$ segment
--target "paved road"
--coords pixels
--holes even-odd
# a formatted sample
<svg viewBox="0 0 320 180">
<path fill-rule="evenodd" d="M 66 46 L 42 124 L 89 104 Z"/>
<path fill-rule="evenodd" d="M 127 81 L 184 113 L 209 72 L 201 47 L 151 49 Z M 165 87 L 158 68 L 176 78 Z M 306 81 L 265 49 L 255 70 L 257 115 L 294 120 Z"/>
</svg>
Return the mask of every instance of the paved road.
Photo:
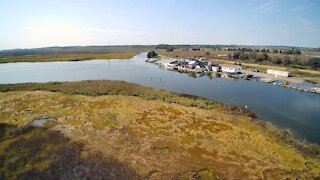
<svg viewBox="0 0 320 180">
<path fill-rule="evenodd" d="M 267 74 L 265 73 L 255 72 L 247 70 L 242 70 L 242 73 L 248 74 L 252 74 L 254 77 L 269 78 L 270 78 L 282 81 L 287 81 L 293 83 L 302 83 L 303 81 L 302 79 L 298 79 L 294 77 L 282 77 L 280 76 L 276 77 L 273 75 Z"/>
</svg>

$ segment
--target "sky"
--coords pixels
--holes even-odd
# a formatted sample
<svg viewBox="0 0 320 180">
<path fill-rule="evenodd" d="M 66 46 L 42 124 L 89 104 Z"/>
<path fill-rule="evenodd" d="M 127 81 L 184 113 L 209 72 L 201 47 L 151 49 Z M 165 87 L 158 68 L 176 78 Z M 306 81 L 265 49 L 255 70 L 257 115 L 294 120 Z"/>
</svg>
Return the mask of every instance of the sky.
<svg viewBox="0 0 320 180">
<path fill-rule="evenodd" d="M 306 47 L 320 47 L 320 0 L 315 0 L 0 0 L 0 49 L 29 48 L 55 46 L 101 45 L 172 44 L 185 44 L 264 45 L 282 45 Z"/>
</svg>

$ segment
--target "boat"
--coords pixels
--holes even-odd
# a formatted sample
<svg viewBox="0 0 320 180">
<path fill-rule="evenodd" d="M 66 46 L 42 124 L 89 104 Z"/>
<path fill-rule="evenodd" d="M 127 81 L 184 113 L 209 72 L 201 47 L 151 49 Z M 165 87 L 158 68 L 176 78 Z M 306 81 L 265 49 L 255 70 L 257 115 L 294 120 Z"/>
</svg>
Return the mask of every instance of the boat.
<svg viewBox="0 0 320 180">
<path fill-rule="evenodd" d="M 166 69 L 173 69 L 171 70 L 176 69 L 178 68 L 177 65 L 178 64 L 169 63 L 165 63 L 164 66 Z"/>
</svg>

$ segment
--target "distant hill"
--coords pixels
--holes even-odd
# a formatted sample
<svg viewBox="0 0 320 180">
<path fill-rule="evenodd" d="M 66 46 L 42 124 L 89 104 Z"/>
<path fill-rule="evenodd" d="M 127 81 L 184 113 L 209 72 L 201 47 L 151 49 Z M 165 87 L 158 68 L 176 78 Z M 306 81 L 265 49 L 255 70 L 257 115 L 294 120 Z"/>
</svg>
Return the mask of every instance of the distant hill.
<svg viewBox="0 0 320 180">
<path fill-rule="evenodd" d="M 166 44 L 161 44 L 157 45 L 126 45 L 104 46 L 68 46 L 62 47 L 58 46 L 52 47 L 34 48 L 28 49 L 19 49 L 1 50 L 0 55 L 22 55 L 45 54 L 77 54 L 100 53 L 104 53 L 109 52 L 112 50 L 118 50 L 139 49 L 154 48 L 161 49 L 165 49 L 169 47 L 173 49 L 194 48 L 211 48 L 215 49 L 222 48 L 247 48 L 258 49 L 262 48 L 269 49 L 289 49 L 296 48 L 301 50 L 316 51 L 320 51 L 320 48 L 297 47 L 291 46 L 266 46 L 244 45 L 199 45 L 193 44 L 195 45 L 181 44 L 172 45 Z"/>
</svg>

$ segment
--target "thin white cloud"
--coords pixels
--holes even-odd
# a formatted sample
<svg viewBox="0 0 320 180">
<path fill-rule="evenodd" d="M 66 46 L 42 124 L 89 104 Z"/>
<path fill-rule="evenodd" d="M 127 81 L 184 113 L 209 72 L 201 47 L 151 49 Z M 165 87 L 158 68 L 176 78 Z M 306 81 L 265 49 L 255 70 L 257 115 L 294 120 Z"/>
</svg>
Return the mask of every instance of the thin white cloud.
<svg viewBox="0 0 320 180">
<path fill-rule="evenodd" d="M 297 20 L 298 22 L 302 24 L 302 27 L 310 32 L 316 32 L 320 31 L 320 29 L 316 27 L 315 26 L 312 22 L 313 21 L 311 21 L 307 19 L 302 17 L 298 17 Z"/>
<path fill-rule="evenodd" d="M 100 33 L 110 35 L 115 34 L 119 34 L 136 35 L 149 35 L 149 33 L 141 31 L 135 30 L 116 29 L 107 29 L 95 27 L 91 27 L 87 28 L 82 28 L 82 29 L 87 31 Z"/>
<path fill-rule="evenodd" d="M 272 11 L 274 8 L 274 3 L 272 2 L 269 2 L 265 3 L 256 7 L 256 10 L 261 13 L 266 13 Z"/>
<path fill-rule="evenodd" d="M 311 21 L 307 19 L 302 17 L 298 17 L 297 20 L 304 25 L 312 25 L 312 22 Z"/>
<path fill-rule="evenodd" d="M 314 5 L 309 3 L 303 3 L 305 4 L 300 4 L 296 6 L 294 6 L 291 10 L 291 11 L 296 12 L 300 11 L 304 11 L 312 7 Z"/>
</svg>

